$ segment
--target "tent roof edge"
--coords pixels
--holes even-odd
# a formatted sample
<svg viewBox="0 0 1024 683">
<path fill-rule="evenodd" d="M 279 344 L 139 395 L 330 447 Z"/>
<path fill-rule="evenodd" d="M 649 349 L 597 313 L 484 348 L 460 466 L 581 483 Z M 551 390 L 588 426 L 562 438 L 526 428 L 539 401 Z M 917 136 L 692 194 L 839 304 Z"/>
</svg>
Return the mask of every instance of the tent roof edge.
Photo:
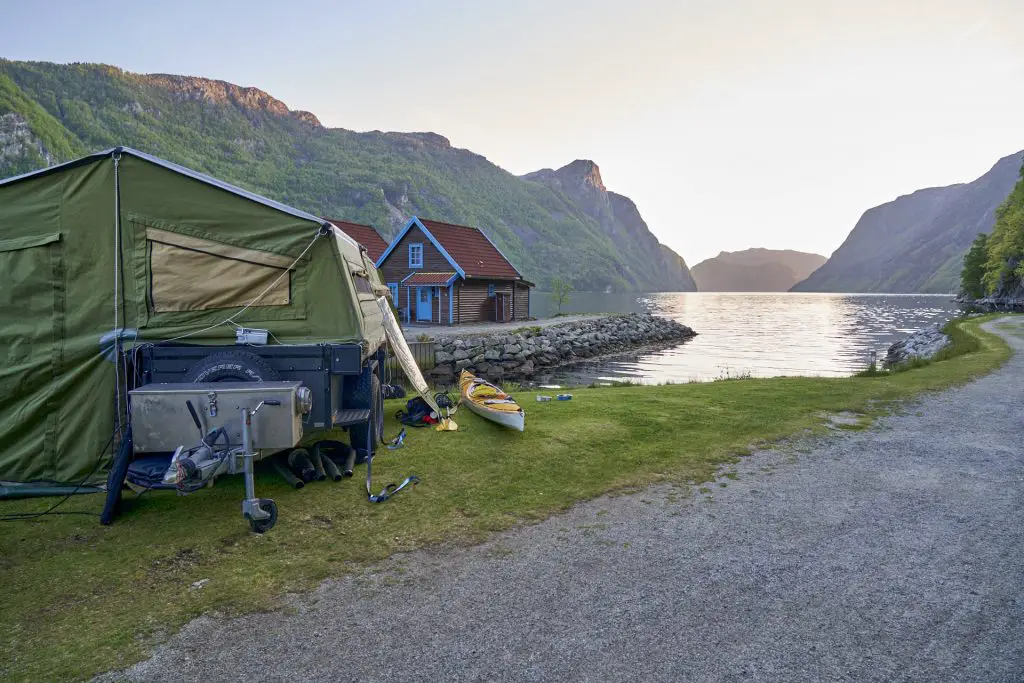
<svg viewBox="0 0 1024 683">
<path fill-rule="evenodd" d="M 323 227 L 331 226 L 329 222 L 322 218 L 270 199 L 185 167 L 128 147 L 119 146 L 111 148 L 60 164 L 0 180 L 0 187 L 56 173 L 113 156 L 118 153 L 130 155 L 228 192 L 300 219 L 307 220 Z"/>
</svg>

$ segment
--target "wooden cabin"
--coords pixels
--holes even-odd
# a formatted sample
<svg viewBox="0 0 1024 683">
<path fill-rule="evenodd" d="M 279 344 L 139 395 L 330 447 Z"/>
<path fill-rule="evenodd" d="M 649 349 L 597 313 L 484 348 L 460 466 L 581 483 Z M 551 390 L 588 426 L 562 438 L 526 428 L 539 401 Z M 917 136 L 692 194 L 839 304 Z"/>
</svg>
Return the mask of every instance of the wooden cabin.
<svg viewBox="0 0 1024 683">
<path fill-rule="evenodd" d="M 391 242 L 376 263 L 384 282 L 391 288 L 392 296 L 402 320 L 407 323 L 452 325 L 468 323 L 522 321 L 530 318 L 530 291 L 534 284 L 524 279 L 520 273 L 480 229 L 423 219 L 414 216 Z"/>
<path fill-rule="evenodd" d="M 376 262 L 388 247 L 388 242 L 371 226 L 325 217 L 324 218 L 365 248 L 371 259 Z"/>
</svg>

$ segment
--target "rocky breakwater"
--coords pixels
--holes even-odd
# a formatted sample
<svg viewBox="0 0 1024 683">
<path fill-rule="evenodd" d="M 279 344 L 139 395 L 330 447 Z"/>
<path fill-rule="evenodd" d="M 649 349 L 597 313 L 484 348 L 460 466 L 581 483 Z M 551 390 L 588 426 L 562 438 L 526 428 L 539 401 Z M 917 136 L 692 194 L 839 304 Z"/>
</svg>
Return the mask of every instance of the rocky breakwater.
<svg viewBox="0 0 1024 683">
<path fill-rule="evenodd" d="M 910 360 L 913 356 L 927 360 L 933 357 L 951 342 L 950 338 L 944 334 L 939 326 L 933 326 L 918 331 L 906 338 L 891 345 L 883 362 L 885 367 L 890 368 Z"/>
<path fill-rule="evenodd" d="M 441 382 L 456 375 L 463 369 L 490 378 L 514 377 L 527 378 L 545 370 L 600 356 L 633 351 L 642 347 L 683 341 L 697 335 L 691 328 L 676 321 L 647 314 L 628 314 L 542 327 L 524 327 L 505 332 L 482 335 L 446 336 L 435 340 L 435 366 L 430 373 Z"/>
</svg>

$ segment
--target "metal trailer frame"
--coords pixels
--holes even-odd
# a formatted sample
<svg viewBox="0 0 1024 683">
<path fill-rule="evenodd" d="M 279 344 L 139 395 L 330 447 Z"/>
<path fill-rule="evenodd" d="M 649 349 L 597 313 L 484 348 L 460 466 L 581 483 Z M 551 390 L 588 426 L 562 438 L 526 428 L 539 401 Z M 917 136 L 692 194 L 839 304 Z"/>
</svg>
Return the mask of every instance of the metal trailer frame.
<svg viewBox="0 0 1024 683">
<path fill-rule="evenodd" d="M 139 353 L 139 386 L 151 383 L 176 383 L 185 381 L 193 366 L 212 354 L 223 351 L 243 351 L 259 357 L 268 363 L 283 380 L 300 381 L 313 392 L 313 409 L 302 424 L 305 433 L 365 424 L 369 418 L 371 374 L 377 374 L 379 380 L 384 365 L 385 351 L 383 346 L 363 362 L 361 345 L 349 343 L 321 343 L 304 345 L 201 345 L 173 344 L 145 346 Z"/>
<path fill-rule="evenodd" d="M 226 351 L 244 351 L 265 360 L 284 380 L 300 381 L 313 392 L 313 408 L 303 421 L 303 435 L 340 428 L 349 431 L 352 449 L 368 457 L 376 451 L 380 438 L 379 427 L 383 417 L 382 395 L 373 396 L 374 387 L 379 395 L 386 356 L 385 344 L 364 359 L 361 344 L 347 343 L 315 343 L 298 345 L 220 345 L 152 344 L 125 353 L 132 358 L 135 381 L 133 388 L 153 383 L 184 383 L 195 364 L 214 354 Z M 122 489 L 133 453 L 131 430 L 127 429 L 112 466 L 107 484 L 107 498 L 100 522 L 109 525 L 119 513 Z"/>
</svg>

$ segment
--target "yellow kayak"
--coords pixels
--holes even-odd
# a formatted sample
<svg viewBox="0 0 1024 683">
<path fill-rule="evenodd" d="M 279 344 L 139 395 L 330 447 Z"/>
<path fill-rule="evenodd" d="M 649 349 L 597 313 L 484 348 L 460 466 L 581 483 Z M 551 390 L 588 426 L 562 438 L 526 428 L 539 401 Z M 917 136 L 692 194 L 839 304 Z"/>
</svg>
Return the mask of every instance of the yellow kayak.
<svg viewBox="0 0 1024 683">
<path fill-rule="evenodd" d="M 506 394 L 501 388 L 464 370 L 459 378 L 462 401 L 470 410 L 484 418 L 506 427 L 520 431 L 524 431 L 525 423 L 525 414 L 523 410 L 510 395 Z"/>
</svg>

